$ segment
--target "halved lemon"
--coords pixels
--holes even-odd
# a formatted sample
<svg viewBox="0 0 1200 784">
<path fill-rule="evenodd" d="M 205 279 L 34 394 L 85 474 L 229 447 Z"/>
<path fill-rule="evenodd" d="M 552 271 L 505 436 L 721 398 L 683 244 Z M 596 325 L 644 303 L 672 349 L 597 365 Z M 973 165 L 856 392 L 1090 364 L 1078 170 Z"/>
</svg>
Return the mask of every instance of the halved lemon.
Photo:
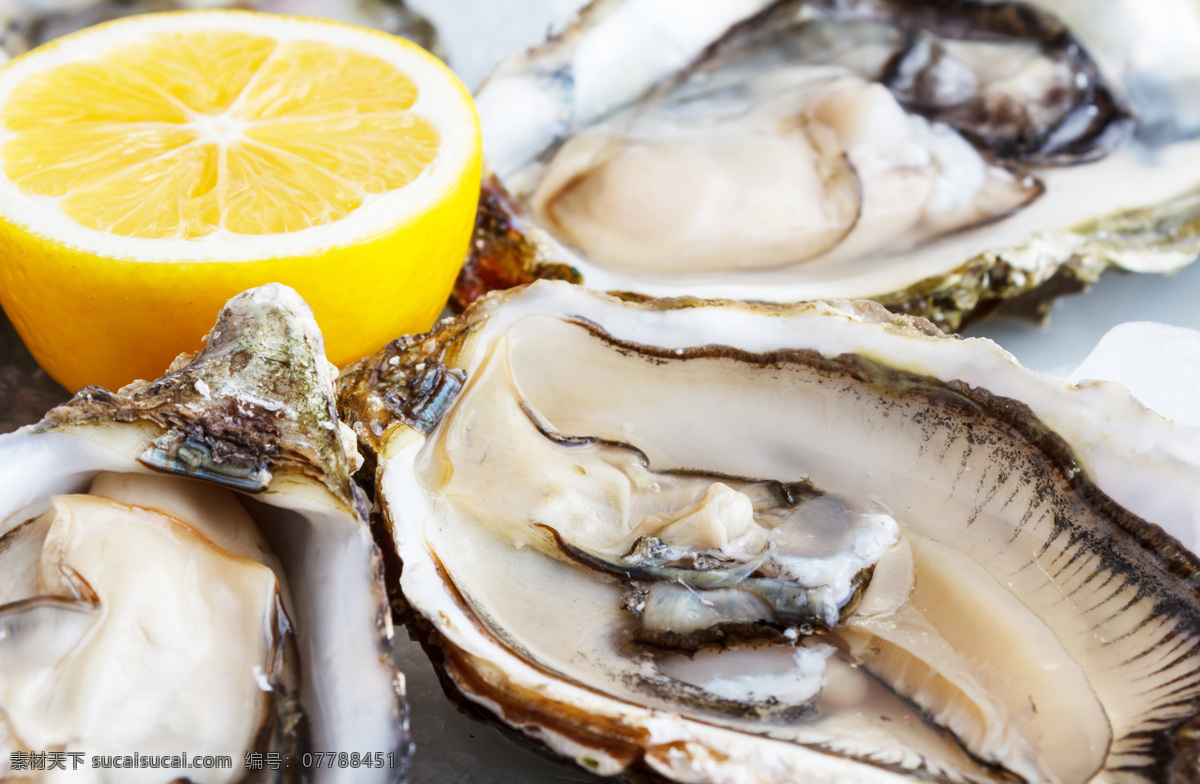
<svg viewBox="0 0 1200 784">
<path fill-rule="evenodd" d="M 469 93 L 442 63 L 411 43 L 390 35 L 327 21 L 232 11 L 201 11 L 124 18 L 53 41 L 0 67 L 0 301 L 35 357 L 52 376 L 72 390 L 91 383 L 114 388 L 136 378 L 155 378 L 179 352 L 195 350 L 225 300 L 246 288 L 277 280 L 296 288 L 312 305 L 333 363 L 343 365 L 380 348 L 389 338 L 429 328 L 441 310 L 470 240 L 480 180 L 480 131 Z"/>
</svg>

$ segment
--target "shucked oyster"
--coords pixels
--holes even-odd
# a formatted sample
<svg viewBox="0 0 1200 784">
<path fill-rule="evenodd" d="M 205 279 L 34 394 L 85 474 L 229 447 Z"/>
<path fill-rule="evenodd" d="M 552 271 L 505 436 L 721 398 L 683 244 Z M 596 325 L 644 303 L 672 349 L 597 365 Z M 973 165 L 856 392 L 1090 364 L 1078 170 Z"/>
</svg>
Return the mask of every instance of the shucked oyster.
<svg viewBox="0 0 1200 784">
<path fill-rule="evenodd" d="M 687 782 L 902 781 L 904 776 L 962 782 L 1158 782 L 1194 779 L 1200 694 L 1200 562 L 1165 530 L 1194 539 L 1200 471 L 1197 431 L 1159 418 L 1113 384 L 1079 387 L 1025 370 L 989 341 L 951 339 L 921 320 L 895 316 L 870 303 L 816 303 L 785 308 L 680 299 L 631 304 L 561 283 L 543 283 L 485 299 L 428 335 L 402 339 L 342 374 L 338 399 L 360 439 L 378 451 L 377 492 L 403 562 L 400 587 L 436 643 L 429 646 L 462 696 L 562 755 L 603 774 L 640 771 Z"/>
<path fill-rule="evenodd" d="M 1024 293 L 1019 307 L 1038 309 L 1046 299 L 1091 281 L 1109 264 L 1136 271 L 1174 271 L 1192 260 L 1200 248 L 1194 229 L 1200 150 L 1191 109 L 1200 89 L 1184 52 L 1200 47 L 1200 10 L 1189 0 L 1168 0 L 1148 24 L 1142 3 L 1107 2 L 1102 10 L 1068 0 L 922 3 L 909 0 L 789 0 L 710 3 L 699 11 L 667 0 L 609 0 L 592 4 L 561 37 L 501 66 L 477 92 L 487 157 L 496 175 L 483 194 L 475 248 L 459 285 L 460 300 L 540 276 L 581 280 L 593 288 L 657 296 L 686 294 L 779 302 L 824 298 L 870 298 L 957 329 L 963 319 Z M 1145 62 L 1153 50 L 1176 53 L 1173 60 Z M 1135 38 L 1125 35 L 1129 16 L 1142 18 Z"/>
<path fill-rule="evenodd" d="M 91 386 L 32 426 L 0 439 L 0 775 L 76 781 L 166 782 L 295 781 L 397 781 L 403 777 L 409 749 L 402 680 L 387 656 L 391 629 L 377 550 L 367 527 L 364 499 L 348 477 L 358 456 L 336 418 L 332 395 L 333 372 L 311 312 L 293 290 L 274 284 L 241 294 L 227 304 L 202 353 L 181 357 L 162 379 L 133 383 L 116 394 Z M 20 771 L 14 752 L 60 752 L 70 773 Z M 119 775 L 94 764 L 93 756 L 118 761 Z M 201 767 L 203 758 L 228 757 L 228 764 Z"/>
</svg>

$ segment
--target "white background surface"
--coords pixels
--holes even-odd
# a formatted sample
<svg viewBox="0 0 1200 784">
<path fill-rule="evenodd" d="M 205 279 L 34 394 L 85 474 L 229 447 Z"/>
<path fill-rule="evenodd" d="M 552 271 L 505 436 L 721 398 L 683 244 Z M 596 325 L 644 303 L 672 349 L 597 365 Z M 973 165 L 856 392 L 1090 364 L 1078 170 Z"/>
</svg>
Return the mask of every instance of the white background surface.
<svg viewBox="0 0 1200 784">
<path fill-rule="evenodd" d="M 1058 301 L 1045 326 L 1013 321 L 992 321 L 968 330 L 968 336 L 992 338 L 1032 369 L 1068 377 L 1110 328 L 1126 321 L 1156 321 L 1200 330 L 1200 267 L 1199 263 L 1171 278 L 1109 274 L 1090 292 Z M 444 698 L 428 661 L 415 643 L 400 641 L 397 654 L 408 676 L 413 731 L 418 747 L 411 781 L 416 784 L 553 784 L 599 780 L 571 767 L 548 762 L 501 736 L 498 731 L 465 718 Z M 410 5 L 426 15 L 436 26 L 452 64 L 472 90 L 492 65 L 507 53 L 521 51 L 543 39 L 548 30 L 561 25 L 582 3 L 578 0 L 409 0 Z"/>
</svg>

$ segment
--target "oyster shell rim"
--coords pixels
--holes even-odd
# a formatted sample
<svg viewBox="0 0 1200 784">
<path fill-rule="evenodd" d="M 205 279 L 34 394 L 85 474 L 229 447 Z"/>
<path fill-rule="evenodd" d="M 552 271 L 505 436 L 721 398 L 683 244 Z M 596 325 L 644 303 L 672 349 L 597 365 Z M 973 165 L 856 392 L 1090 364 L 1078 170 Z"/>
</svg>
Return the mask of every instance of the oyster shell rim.
<svg viewBox="0 0 1200 784">
<path fill-rule="evenodd" d="M 365 359 L 345 371 L 339 382 L 339 401 L 365 447 L 376 452 L 379 462 L 375 472 L 381 507 L 391 520 L 390 503 L 382 485 L 389 458 L 407 464 L 420 448 L 422 426 L 396 408 L 384 405 L 376 390 L 385 389 L 412 368 L 440 361 L 442 350 L 453 354 L 459 341 L 469 341 L 477 323 L 488 319 L 505 300 L 523 297 L 552 298 L 555 291 L 574 301 L 595 299 L 617 304 L 609 297 L 562 284 L 539 283 L 520 291 L 492 294 L 460 316 L 440 322 L 431 333 L 395 340 L 374 357 Z M 578 700 L 556 703 L 546 693 L 527 692 L 534 706 L 519 704 L 521 690 L 494 661 L 477 660 L 452 639 L 454 623 L 441 611 L 438 621 L 423 620 L 414 600 L 407 597 L 404 617 L 415 629 L 414 635 L 433 658 L 441 658 L 448 672 L 438 672 L 445 690 L 453 683 L 460 693 L 455 700 L 477 700 L 481 706 L 470 712 L 491 711 L 495 717 L 504 716 L 506 707 L 525 717 L 511 720 L 529 732 L 529 712 L 543 706 L 548 730 L 531 730 L 560 756 L 574 742 L 569 731 L 554 737 L 564 715 L 579 714 Z M 1073 388 L 1067 382 L 1022 369 L 1012 358 L 988 340 L 965 340 L 945 334 L 923 319 L 892 315 L 874 302 L 803 303 L 776 305 L 679 298 L 638 303 L 640 308 L 653 311 L 682 310 L 719 306 L 780 317 L 816 309 L 832 316 L 879 325 L 892 335 L 958 342 L 959 346 L 982 346 L 961 351 L 959 360 L 978 354 L 992 364 L 1006 366 L 1044 388 L 1058 387 L 1052 394 L 1078 398 L 1077 404 L 1092 395 L 1113 396 L 1147 422 L 1163 422 L 1162 418 L 1135 402 L 1113 384 L 1083 385 Z M 1200 583 L 1200 560 L 1157 525 L 1121 508 L 1141 525 L 1142 544 L 1158 545 L 1151 556 L 1184 578 L 1194 593 Z M 435 553 L 431 552 L 447 591 L 455 596 L 480 635 L 491 635 L 465 603 Z M 1065 440 L 1049 424 L 1041 423 L 1032 407 L 1019 402 L 1062 448 L 1068 458 L 1072 451 Z M 1176 738 L 1176 760 L 1197 753 L 1194 739 Z M 502 649 L 539 678 L 546 674 L 536 663 L 526 662 L 497 640 Z M 1200 467 L 1200 452 L 1193 448 L 1184 455 L 1166 455 Z M 1066 472 L 1096 490 L 1096 486 L 1073 462 Z M 430 590 L 437 590 L 427 567 L 416 580 Z M 1190 736 L 1194 731 L 1183 721 L 1177 723 L 1181 736 Z M 1006 397 L 984 388 L 982 395 L 1007 403 Z M 1112 450 L 1113 445 L 1092 442 L 1091 449 Z M 968 382 L 949 382 L 970 389 Z M 633 755 L 643 761 L 646 754 L 639 752 Z M 1100 501 L 1109 497 L 1100 489 Z M 592 687 L 572 683 L 587 691 Z"/>
<path fill-rule="evenodd" d="M 967 259 L 949 271 L 918 280 L 896 292 L 882 292 L 870 298 L 894 313 L 926 319 L 942 330 L 956 333 L 994 316 L 1009 315 L 1040 323 L 1047 319 L 1055 299 L 1089 290 L 1106 271 L 1172 275 L 1200 258 L 1200 191 L 1199 187 L 1156 205 L 1137 207 L 1092 219 L 1069 230 L 1032 237 L 1019 246 L 990 249 Z M 485 172 L 471 245 L 452 292 L 450 304 L 458 314 L 488 292 L 506 290 L 541 280 L 558 280 L 589 286 L 584 273 L 556 255 L 557 244 L 527 218 L 494 173 Z M 638 302 L 670 297 L 636 291 L 636 286 L 626 289 L 605 289 L 610 294 Z M 793 300 L 748 299 L 758 304 L 790 304 Z M 1174 227 L 1167 235 L 1160 230 L 1165 223 Z"/>
</svg>

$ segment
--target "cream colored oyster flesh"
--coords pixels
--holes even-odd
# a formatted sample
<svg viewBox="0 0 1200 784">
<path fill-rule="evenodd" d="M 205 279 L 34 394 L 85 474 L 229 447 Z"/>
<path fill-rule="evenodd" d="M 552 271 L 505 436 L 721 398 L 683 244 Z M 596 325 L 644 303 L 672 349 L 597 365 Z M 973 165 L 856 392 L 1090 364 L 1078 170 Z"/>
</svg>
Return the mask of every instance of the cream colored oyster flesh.
<svg viewBox="0 0 1200 784">
<path fill-rule="evenodd" d="M 23 748 L 41 750 L 64 746 L 87 757 L 124 746 L 145 754 L 177 755 L 184 737 L 193 755 L 244 754 L 268 706 L 264 685 L 284 644 L 279 588 L 273 570 L 265 564 L 219 547 L 194 525 L 148 507 L 109 500 L 113 494 L 145 503 L 147 491 L 192 490 L 187 480 L 136 475 L 97 474 L 91 493 L 52 496 L 51 510 L 23 525 L 43 529 L 40 563 L 34 583 L 2 598 L 4 604 L 23 602 L 28 607 L 10 629 L 0 692 L 5 711 L 5 736 Z M 48 648 L 38 635 L 24 635 L 56 613 L 65 621 L 53 625 L 58 637 Z M 235 770 L 196 774 L 210 781 L 235 781 Z M 160 770 L 127 774 L 130 781 L 161 781 Z M 242 531 L 254 525 L 239 505 Z M 121 480 L 125 492 L 113 493 L 106 486 Z M 190 641 L 190 646 L 164 645 L 169 640 Z M 162 716 L 176 717 L 163 727 Z M 233 522 L 218 518 L 218 526 Z"/>
</svg>

